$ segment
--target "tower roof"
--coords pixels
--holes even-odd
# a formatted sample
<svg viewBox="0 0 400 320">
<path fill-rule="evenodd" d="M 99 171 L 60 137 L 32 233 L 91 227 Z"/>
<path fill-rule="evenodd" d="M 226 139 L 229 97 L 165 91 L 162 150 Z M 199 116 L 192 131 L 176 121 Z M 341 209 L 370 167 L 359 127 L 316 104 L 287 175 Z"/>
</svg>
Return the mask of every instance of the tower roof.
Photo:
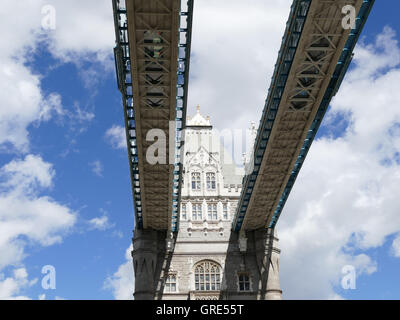
<svg viewBox="0 0 400 320">
<path fill-rule="evenodd" d="M 191 161 L 196 159 L 198 154 L 206 152 L 208 157 L 203 156 L 204 159 L 216 159 L 222 172 L 224 185 L 241 185 L 245 169 L 237 167 L 232 157 L 232 154 L 226 150 L 224 144 L 221 140 L 220 134 L 217 129 L 215 132 L 210 121 L 210 117 L 204 117 L 200 112 L 200 107 L 197 105 L 197 112 L 192 118 L 188 117 L 186 123 L 186 127 L 194 130 L 185 131 L 185 140 L 184 149 L 185 161 L 185 165 L 189 165 Z M 192 131 L 197 131 L 196 134 Z M 203 134 L 197 134 L 198 133 L 205 133 Z M 201 161 L 197 161 L 199 164 Z"/>
<path fill-rule="evenodd" d="M 200 112 L 200 107 L 198 104 L 197 108 L 197 112 L 196 115 L 192 118 L 188 117 L 186 123 L 187 126 L 205 126 L 210 127 L 211 125 L 210 118 L 207 116 L 206 118 L 201 115 Z"/>
</svg>

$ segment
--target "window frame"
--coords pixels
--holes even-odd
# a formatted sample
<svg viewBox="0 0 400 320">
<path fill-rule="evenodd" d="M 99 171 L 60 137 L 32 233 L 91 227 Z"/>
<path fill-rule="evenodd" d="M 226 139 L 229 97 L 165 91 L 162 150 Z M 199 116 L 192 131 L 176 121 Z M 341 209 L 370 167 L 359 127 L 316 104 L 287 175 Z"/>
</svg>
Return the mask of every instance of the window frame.
<svg viewBox="0 0 400 320">
<path fill-rule="evenodd" d="M 217 203 L 207 203 L 207 217 L 209 221 L 217 221 L 218 219 L 218 208 Z M 211 211 L 210 209 L 211 207 Z"/>
<path fill-rule="evenodd" d="M 194 191 L 200 191 L 201 189 L 201 173 L 199 172 L 192 172 L 191 175 L 191 189 Z"/>
<path fill-rule="evenodd" d="M 181 208 L 181 219 L 183 220 L 187 220 L 187 205 L 186 203 L 182 203 Z"/>
<path fill-rule="evenodd" d="M 177 273 L 175 272 L 173 273 L 169 273 L 165 281 L 164 288 L 164 293 L 176 293 L 178 292 L 178 288 Z M 172 285 L 174 285 L 174 290 L 172 290 Z"/>
<path fill-rule="evenodd" d="M 237 275 L 237 284 L 238 292 L 251 292 L 252 290 L 252 285 L 250 273 L 246 272 L 238 272 Z M 248 279 L 241 279 L 241 277 L 245 277 Z M 241 285 L 243 285 L 242 289 L 241 286 Z M 246 285 L 247 283 L 247 287 Z"/>
<path fill-rule="evenodd" d="M 203 220 L 202 203 L 192 203 L 192 219 L 190 220 L 197 221 L 201 221 Z"/>
<path fill-rule="evenodd" d="M 215 191 L 216 189 L 216 176 L 215 172 L 207 172 L 206 175 L 206 182 L 207 190 L 210 191 Z"/>
<path fill-rule="evenodd" d="M 195 291 L 199 292 L 216 291 L 220 291 L 221 289 L 222 276 L 221 273 L 222 268 L 217 262 L 210 260 L 203 260 L 199 262 L 194 266 L 194 287 Z"/>
<path fill-rule="evenodd" d="M 228 203 L 223 203 L 222 206 L 222 216 L 223 220 L 229 220 L 229 210 Z"/>
</svg>

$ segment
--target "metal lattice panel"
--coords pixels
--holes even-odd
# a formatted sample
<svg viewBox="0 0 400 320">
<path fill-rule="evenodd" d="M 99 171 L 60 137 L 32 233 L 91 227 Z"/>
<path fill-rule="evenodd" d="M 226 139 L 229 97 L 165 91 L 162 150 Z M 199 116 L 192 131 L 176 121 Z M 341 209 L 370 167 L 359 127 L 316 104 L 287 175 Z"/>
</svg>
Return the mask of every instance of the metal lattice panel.
<svg viewBox="0 0 400 320">
<path fill-rule="evenodd" d="M 251 230 L 275 225 L 317 129 L 323 117 L 321 106 L 325 108 L 336 91 L 347 68 L 352 50 L 357 39 L 351 35 L 355 32 L 359 33 L 374 1 L 352 0 L 343 1 L 325 0 L 294 1 L 281 49 L 255 144 L 254 155 L 254 171 L 245 177 L 245 182 L 234 225 L 236 231 L 243 227 L 247 230 Z M 356 30 L 345 30 L 342 25 L 343 16 L 342 9 L 346 5 L 353 5 L 359 14 L 358 24 Z M 349 44 L 349 38 L 355 43 Z"/>
<path fill-rule="evenodd" d="M 181 6 L 181 0 L 113 0 L 117 42 L 117 46 L 115 50 L 118 84 L 123 96 L 127 137 L 131 172 L 131 176 L 137 227 L 176 231 L 179 213 L 180 182 L 181 170 L 179 164 L 180 132 L 184 124 L 186 108 L 190 50 L 191 24 L 193 4 L 191 0 Z M 150 163 L 147 158 L 148 151 L 155 141 L 147 138 L 148 132 L 153 129 L 163 130 L 165 139 L 165 155 L 166 163 Z M 170 128 L 171 122 L 175 127 Z"/>
</svg>

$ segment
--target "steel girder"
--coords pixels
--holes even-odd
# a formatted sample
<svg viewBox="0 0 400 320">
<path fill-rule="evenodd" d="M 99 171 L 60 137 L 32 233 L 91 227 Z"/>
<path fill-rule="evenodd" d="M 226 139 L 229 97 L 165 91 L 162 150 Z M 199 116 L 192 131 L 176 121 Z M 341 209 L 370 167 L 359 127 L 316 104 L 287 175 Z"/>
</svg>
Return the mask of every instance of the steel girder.
<svg viewBox="0 0 400 320">
<path fill-rule="evenodd" d="M 366 0 L 349 0 L 345 1 L 325 0 L 294 0 L 278 58 L 255 143 L 253 156 L 254 170 L 244 177 L 244 185 L 233 226 L 234 231 L 238 231 L 242 228 L 250 230 L 266 227 L 274 227 L 285 203 L 331 99 L 338 89 L 351 60 L 352 52 L 374 2 Z M 353 5 L 358 13 L 356 28 L 352 30 L 345 30 L 341 23 L 343 18 L 342 9 L 346 5 Z"/>
<path fill-rule="evenodd" d="M 116 40 L 115 54 L 118 85 L 123 97 L 125 122 L 136 223 L 137 228 L 177 231 L 179 208 L 181 169 L 179 156 L 181 144 L 181 131 L 185 123 L 187 98 L 193 5 L 193 0 L 186 1 L 176 0 L 113 0 Z M 153 129 L 160 129 L 165 133 L 166 157 L 167 164 L 150 164 L 146 158 L 147 150 L 155 142 L 146 140 L 148 132 Z M 170 131 L 170 123 L 175 125 Z"/>
</svg>

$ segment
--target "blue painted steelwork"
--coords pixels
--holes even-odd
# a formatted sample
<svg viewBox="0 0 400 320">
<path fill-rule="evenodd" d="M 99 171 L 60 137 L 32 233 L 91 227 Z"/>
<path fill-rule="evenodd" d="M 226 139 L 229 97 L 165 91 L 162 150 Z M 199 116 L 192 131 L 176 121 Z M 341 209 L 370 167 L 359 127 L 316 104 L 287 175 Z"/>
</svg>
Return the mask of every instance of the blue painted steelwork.
<svg viewBox="0 0 400 320">
<path fill-rule="evenodd" d="M 180 152 L 182 145 L 182 131 L 185 126 L 188 94 L 189 74 L 192 32 L 193 10 L 193 0 L 188 0 L 186 4 L 182 3 L 180 14 L 180 21 L 178 50 L 177 93 L 176 116 L 176 128 L 175 151 L 174 176 L 173 181 L 172 217 L 172 223 L 171 230 L 174 232 L 178 231 L 179 224 L 180 210 L 181 184 L 183 167 L 180 156 Z"/>
<path fill-rule="evenodd" d="M 113 0 L 114 19 L 116 35 L 116 46 L 114 50 L 118 87 L 122 95 L 125 123 L 132 186 L 136 221 L 138 230 L 143 228 L 143 218 L 139 167 L 136 136 L 136 127 L 135 122 L 131 66 L 126 5 L 124 0 Z M 186 6 L 182 6 L 180 13 L 180 27 L 178 31 L 180 36 L 178 47 L 178 68 L 177 72 L 178 78 L 177 85 L 176 122 L 175 159 L 173 176 L 172 205 L 172 220 L 171 231 L 177 231 L 179 216 L 179 205 L 181 190 L 181 183 L 182 167 L 179 156 L 181 144 L 181 131 L 185 124 L 187 104 L 187 96 L 189 77 L 189 69 L 191 45 L 192 15 L 193 17 L 193 0 L 188 0 Z"/>
<path fill-rule="evenodd" d="M 254 167 L 252 172 L 243 178 L 243 187 L 238 209 L 233 225 L 234 231 L 239 231 L 242 225 L 250 199 L 258 174 L 263 157 L 275 119 L 281 100 L 282 95 L 286 84 L 297 49 L 298 44 L 301 37 L 307 16 L 312 0 L 294 0 L 292 4 L 290 13 L 280 50 L 268 93 L 257 134 L 255 141 L 254 154 Z"/>
<path fill-rule="evenodd" d="M 281 97 L 285 87 L 287 79 L 302 31 L 311 1 L 297 1 L 295 0 L 292 5 L 289 19 L 278 57 L 278 62 L 275 66 L 275 69 L 262 117 L 260 126 L 257 133 L 256 141 L 254 151 L 254 169 L 252 173 L 244 177 L 244 186 L 240 201 L 238 211 L 233 226 L 234 231 L 239 231 L 242 225 L 264 153 L 280 102 Z M 292 188 L 306 156 L 332 98 L 338 90 L 352 59 L 352 53 L 365 23 L 372 8 L 374 0 L 364 0 L 358 16 L 356 20 L 356 28 L 351 32 L 333 75 L 314 120 L 311 126 L 293 170 L 275 211 L 271 222 L 269 226 L 271 228 L 275 226 Z M 296 23 L 301 30 L 295 30 Z"/>
<path fill-rule="evenodd" d="M 143 224 L 142 207 L 139 166 L 136 136 L 136 131 L 134 111 L 133 91 L 132 84 L 132 76 L 130 56 L 127 15 L 125 1 L 113 0 L 113 4 L 114 20 L 116 36 L 116 46 L 114 50 L 118 87 L 122 95 L 127 144 L 133 195 L 135 214 L 135 221 L 137 229 L 143 229 Z"/>
<path fill-rule="evenodd" d="M 337 92 L 342 82 L 352 60 L 353 55 L 353 51 L 373 6 L 375 0 L 364 0 L 357 18 L 356 21 L 356 27 L 351 32 L 345 46 L 328 87 L 324 95 L 323 99 L 312 124 L 309 130 L 299 155 L 287 184 L 283 192 L 272 219 L 269 227 L 273 228 L 276 224 L 292 188 L 309 150 L 317 132 L 321 124 L 323 118 L 328 108 L 330 101 Z"/>
</svg>

